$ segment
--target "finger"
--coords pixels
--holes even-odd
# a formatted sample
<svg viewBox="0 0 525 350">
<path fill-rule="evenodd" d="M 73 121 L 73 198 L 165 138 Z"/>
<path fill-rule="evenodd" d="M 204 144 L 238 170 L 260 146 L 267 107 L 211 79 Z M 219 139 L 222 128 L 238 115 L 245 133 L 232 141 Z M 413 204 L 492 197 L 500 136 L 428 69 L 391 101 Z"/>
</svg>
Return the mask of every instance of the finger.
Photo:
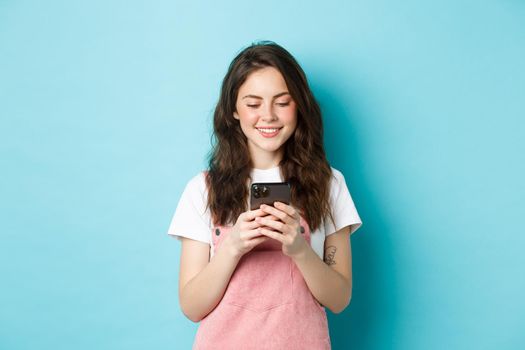
<svg viewBox="0 0 525 350">
<path fill-rule="evenodd" d="M 264 217 L 264 218 L 272 220 L 276 220 L 276 221 L 280 220 L 280 219 L 273 215 L 265 213 L 267 215 L 262 217 Z"/>
<path fill-rule="evenodd" d="M 290 224 L 294 222 L 294 219 L 287 214 L 287 213 L 276 208 L 272 206 L 266 205 L 262 205 L 260 209 L 269 214 L 271 214 L 275 216 L 285 223 Z"/>
<path fill-rule="evenodd" d="M 254 238 L 255 237 L 261 236 L 261 234 L 258 228 L 252 230 L 241 232 L 240 236 L 241 240 L 250 240 Z"/>
<path fill-rule="evenodd" d="M 241 230 L 250 230 L 264 226 L 258 220 L 259 218 L 263 218 L 279 222 L 283 222 L 280 219 L 272 215 L 267 214 L 269 215 L 261 217 L 256 217 L 255 220 L 244 222 L 241 225 Z"/>
<path fill-rule="evenodd" d="M 281 234 L 277 232 L 262 228 L 259 229 L 259 230 L 261 234 L 268 237 L 276 240 L 282 243 L 284 243 L 284 236 Z"/>
<path fill-rule="evenodd" d="M 257 209 L 245 212 L 243 216 L 243 221 L 251 221 L 255 219 L 255 217 L 258 217 L 268 215 L 264 211 L 259 208 L 260 209 Z"/>
<path fill-rule="evenodd" d="M 244 221 L 241 225 L 241 230 L 250 230 L 255 229 L 262 226 L 260 222 L 256 220 L 261 217 L 256 217 L 255 220 L 245 222 Z M 272 215 L 266 215 L 268 216 L 264 216 L 264 218 L 276 221 L 281 222 L 278 218 Z"/>
<path fill-rule="evenodd" d="M 276 201 L 275 203 L 274 201 L 274 206 L 278 209 L 284 212 L 294 219 L 299 220 L 300 218 L 300 216 L 298 212 L 294 207 L 278 201 Z"/>
<path fill-rule="evenodd" d="M 260 223 L 254 220 L 253 221 L 243 222 L 241 225 L 241 230 L 243 231 L 248 230 L 252 230 L 257 228 L 261 226 Z"/>
<path fill-rule="evenodd" d="M 262 218 L 256 218 L 256 222 L 267 227 L 283 233 L 286 228 L 286 225 L 281 221 L 267 219 L 266 217 Z"/>
<path fill-rule="evenodd" d="M 268 240 L 269 238 L 265 236 L 263 236 L 254 239 L 250 241 L 250 245 L 252 248 Z"/>
</svg>

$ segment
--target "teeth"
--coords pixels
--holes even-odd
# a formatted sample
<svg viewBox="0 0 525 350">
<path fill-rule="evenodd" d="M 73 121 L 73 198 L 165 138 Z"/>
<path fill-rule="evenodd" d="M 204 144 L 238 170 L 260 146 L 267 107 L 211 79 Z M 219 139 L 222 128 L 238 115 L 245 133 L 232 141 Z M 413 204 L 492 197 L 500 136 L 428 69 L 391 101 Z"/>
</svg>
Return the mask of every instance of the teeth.
<svg viewBox="0 0 525 350">
<path fill-rule="evenodd" d="M 265 129 L 259 128 L 258 130 L 264 133 L 272 133 L 278 130 L 279 129 L 274 128 L 276 129 Z"/>
</svg>

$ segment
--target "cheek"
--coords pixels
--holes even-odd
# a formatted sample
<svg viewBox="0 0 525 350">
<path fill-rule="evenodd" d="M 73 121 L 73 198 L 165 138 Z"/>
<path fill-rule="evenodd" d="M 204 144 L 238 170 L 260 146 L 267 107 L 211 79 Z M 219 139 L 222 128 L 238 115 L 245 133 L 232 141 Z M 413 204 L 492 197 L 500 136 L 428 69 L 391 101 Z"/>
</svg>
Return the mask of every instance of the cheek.
<svg viewBox="0 0 525 350">
<path fill-rule="evenodd" d="M 256 112 L 252 110 L 248 109 L 239 109 L 238 112 L 239 117 L 241 122 L 241 124 L 248 125 L 252 125 L 256 123 L 258 119 L 258 116 Z"/>
<path fill-rule="evenodd" d="M 293 125 L 295 126 L 297 122 L 297 110 L 294 108 L 291 108 L 284 110 L 280 117 L 281 117 L 282 121 L 287 124 L 289 125 Z"/>
</svg>

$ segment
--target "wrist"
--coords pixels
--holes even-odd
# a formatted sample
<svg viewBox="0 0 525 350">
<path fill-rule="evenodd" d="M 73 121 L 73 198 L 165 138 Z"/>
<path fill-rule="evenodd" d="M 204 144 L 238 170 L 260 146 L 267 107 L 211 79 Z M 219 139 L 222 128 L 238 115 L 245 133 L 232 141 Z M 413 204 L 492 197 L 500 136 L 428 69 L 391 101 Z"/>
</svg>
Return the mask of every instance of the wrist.
<svg viewBox="0 0 525 350">
<path fill-rule="evenodd" d="M 224 241 L 222 245 L 222 249 L 227 257 L 232 260 L 236 262 L 237 262 L 242 258 L 242 254 L 236 249 L 234 245 L 230 243 L 229 237 L 227 237 Z"/>
<path fill-rule="evenodd" d="M 299 264 L 303 262 L 308 259 L 310 254 L 313 250 L 309 244 L 305 241 L 302 247 L 295 254 L 291 255 L 292 260 L 297 264 Z"/>
</svg>

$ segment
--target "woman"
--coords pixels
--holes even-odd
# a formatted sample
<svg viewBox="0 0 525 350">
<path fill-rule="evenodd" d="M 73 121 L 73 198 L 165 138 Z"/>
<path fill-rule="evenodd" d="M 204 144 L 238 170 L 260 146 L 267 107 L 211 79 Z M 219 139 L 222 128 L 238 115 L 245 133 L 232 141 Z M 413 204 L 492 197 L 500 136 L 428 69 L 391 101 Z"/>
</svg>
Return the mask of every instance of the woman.
<svg viewBox="0 0 525 350">
<path fill-rule="evenodd" d="M 179 297 L 182 310 L 190 320 L 200 322 L 193 349 L 245 349 L 249 348 L 274 349 L 330 349 L 330 342 L 325 307 L 338 314 L 350 303 L 352 286 L 350 235 L 361 226 L 361 221 L 341 173 L 329 165 L 324 152 L 322 119 L 320 109 L 309 87 L 304 72 L 289 52 L 273 42 L 261 42 L 245 48 L 233 60 L 225 77 L 214 115 L 214 146 L 210 155 L 209 169 L 193 177 L 185 187 L 168 232 L 182 241 L 179 283 Z M 291 188 L 291 205 L 278 202 L 248 211 L 249 185 L 256 182 L 278 182 L 287 181 Z"/>
</svg>

